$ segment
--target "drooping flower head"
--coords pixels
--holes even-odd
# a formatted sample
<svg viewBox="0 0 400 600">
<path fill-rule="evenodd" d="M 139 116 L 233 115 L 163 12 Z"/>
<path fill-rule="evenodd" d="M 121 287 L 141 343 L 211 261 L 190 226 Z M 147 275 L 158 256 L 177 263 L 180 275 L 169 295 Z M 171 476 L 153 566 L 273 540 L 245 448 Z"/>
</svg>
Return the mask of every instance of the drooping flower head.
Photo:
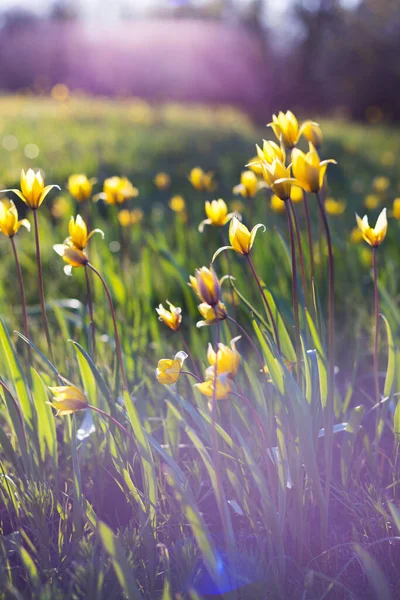
<svg viewBox="0 0 400 600">
<path fill-rule="evenodd" d="M 61 416 L 71 414 L 80 410 L 86 409 L 88 406 L 88 401 L 84 395 L 76 386 L 70 385 L 63 386 L 49 387 L 49 389 L 53 395 L 53 400 L 47 404 L 49 404 L 57 410 L 57 415 Z"/>
<path fill-rule="evenodd" d="M 162 384 L 166 384 L 170 385 L 176 382 L 180 375 L 184 362 L 188 355 L 184 351 L 180 351 L 175 355 L 174 359 L 161 359 L 158 363 L 156 371 L 156 376 L 158 381 Z"/>
<path fill-rule="evenodd" d="M 81 250 L 77 248 L 64 243 L 65 244 L 57 244 L 52 247 L 58 255 L 59 254 L 67 264 L 64 267 L 64 273 L 70 276 L 72 273 L 72 268 L 82 267 L 88 264 L 89 260 L 87 255 Z"/>
<path fill-rule="evenodd" d="M 172 303 L 167 300 L 167 303 L 169 307 L 169 310 L 165 309 L 161 303 L 156 310 L 159 316 L 159 320 L 165 323 L 171 330 L 176 331 L 179 329 L 182 319 L 182 314 L 181 316 L 182 309 L 179 307 L 175 307 Z"/>
<path fill-rule="evenodd" d="M 93 186 L 96 182 L 95 178 L 88 179 L 87 175 L 81 174 L 74 174 L 69 177 L 67 186 L 70 193 L 78 202 L 84 202 L 90 199 L 92 195 Z"/>
<path fill-rule="evenodd" d="M 223 227 L 232 217 L 234 213 L 228 213 L 228 208 L 226 204 L 223 199 L 218 199 L 211 202 L 207 201 L 205 203 L 205 211 L 208 219 L 203 220 L 199 225 L 199 231 L 202 232 L 205 225 L 211 225 L 217 227 Z"/>
<path fill-rule="evenodd" d="M 225 304 L 223 302 L 219 302 L 216 306 L 213 307 L 208 304 L 204 302 L 198 305 L 198 309 L 204 320 L 198 321 L 196 324 L 197 328 L 199 328 L 212 325 L 218 321 L 226 319 L 228 314 Z"/>
<path fill-rule="evenodd" d="M 22 169 L 20 180 L 20 190 L 16 189 L 6 190 L 3 191 L 13 191 L 27 206 L 33 210 L 37 210 L 39 208 L 50 191 L 54 188 L 60 189 L 59 185 L 51 185 L 45 186 L 42 174 L 39 170 L 35 172 L 31 167 L 26 173 Z"/>
<path fill-rule="evenodd" d="M 0 201 L 0 232 L 10 238 L 16 235 L 21 226 L 25 227 L 30 232 L 30 222 L 26 219 L 19 220 L 17 210 L 13 202 L 9 200 Z"/>
<path fill-rule="evenodd" d="M 356 218 L 358 227 L 361 233 L 363 238 L 370 246 L 375 247 L 379 247 L 385 238 L 387 230 L 387 212 L 385 207 L 381 212 L 377 220 L 376 224 L 374 228 L 370 227 L 369 224 L 367 215 L 365 215 L 362 220 L 356 213 Z"/>
</svg>

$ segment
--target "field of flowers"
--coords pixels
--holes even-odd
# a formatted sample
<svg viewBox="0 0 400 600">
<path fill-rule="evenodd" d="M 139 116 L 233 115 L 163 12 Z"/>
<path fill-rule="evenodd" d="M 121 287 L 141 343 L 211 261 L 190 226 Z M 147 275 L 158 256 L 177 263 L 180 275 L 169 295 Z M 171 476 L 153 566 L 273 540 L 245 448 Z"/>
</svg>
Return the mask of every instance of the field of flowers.
<svg viewBox="0 0 400 600">
<path fill-rule="evenodd" d="M 181 599 L 395 599 L 399 597 L 400 536 L 399 477 L 400 408 L 396 401 L 400 390 L 398 233 L 400 216 L 400 136 L 393 129 L 334 121 L 297 120 L 291 112 L 264 119 L 271 127 L 257 127 L 236 110 L 170 105 L 152 107 L 142 101 L 71 98 L 66 88 L 58 85 L 50 98 L 0 98 L 0 155 L 1 159 L 0 246 L 0 598 Z"/>
</svg>

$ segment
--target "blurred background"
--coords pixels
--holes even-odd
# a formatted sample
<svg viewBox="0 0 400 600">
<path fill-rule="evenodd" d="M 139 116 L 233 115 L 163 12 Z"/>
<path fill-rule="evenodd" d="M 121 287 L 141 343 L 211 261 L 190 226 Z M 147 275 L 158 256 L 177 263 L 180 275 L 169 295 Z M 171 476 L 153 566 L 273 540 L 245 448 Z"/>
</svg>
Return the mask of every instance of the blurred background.
<svg viewBox="0 0 400 600">
<path fill-rule="evenodd" d="M 168 101 L 232 105 L 246 112 L 256 121 L 265 123 L 267 115 L 278 109 L 307 110 L 308 114 L 349 117 L 374 123 L 398 120 L 400 116 L 398 97 L 400 86 L 400 0 L 112 0 L 0 0 L 0 92 L 63 96 L 71 92 L 122 98 L 134 96 L 155 103 Z"/>
</svg>

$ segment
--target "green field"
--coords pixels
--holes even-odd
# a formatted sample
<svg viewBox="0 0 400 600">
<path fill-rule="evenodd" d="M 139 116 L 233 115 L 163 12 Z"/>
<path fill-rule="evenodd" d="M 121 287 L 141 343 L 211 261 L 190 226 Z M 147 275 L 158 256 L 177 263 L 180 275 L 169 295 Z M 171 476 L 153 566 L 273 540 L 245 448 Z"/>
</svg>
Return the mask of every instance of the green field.
<svg viewBox="0 0 400 600">
<path fill-rule="evenodd" d="M 326 195 L 347 204 L 343 215 L 328 215 L 335 257 L 335 386 L 330 398 L 328 343 L 328 271 L 327 246 L 315 196 L 309 193 L 316 285 L 310 283 L 310 256 L 303 202 L 295 203 L 305 261 L 306 290 L 298 273 L 301 359 L 296 363 L 290 244 L 286 217 L 271 210 L 269 190 L 262 189 L 250 201 L 231 192 L 264 136 L 271 139 L 272 132 L 230 108 L 151 106 L 142 101 L 77 98 L 59 101 L 42 98 L 0 98 L 0 189 L 18 188 L 21 169 L 41 169 L 47 184 L 57 184 L 38 211 L 46 306 L 54 355 L 48 350 L 40 304 L 34 233 L 21 229 L 15 239 L 25 287 L 31 344 L 23 340 L 21 295 L 9 238 L 0 236 L 0 384 L 0 485 L 0 598 L 118 598 L 175 600 L 179 598 L 276 599 L 396 598 L 400 560 L 399 465 L 400 409 L 396 410 L 400 381 L 398 342 L 400 337 L 398 220 L 392 214 L 393 200 L 400 195 L 400 133 L 395 128 L 322 120 L 322 159 L 334 158 L 338 165 L 329 165 Z M 208 266 L 216 249 L 227 244 L 229 226 L 197 228 L 205 217 L 204 201 L 223 197 L 231 211 L 239 211 L 249 229 L 261 222 L 267 230 L 258 232 L 250 255 L 275 317 L 282 346 L 279 354 L 271 320 L 245 257 L 232 251 L 221 254 L 214 263 L 218 276 L 232 275 L 222 283 L 222 299 L 232 320 L 199 329 L 198 297 L 187 283 L 197 268 Z M 183 370 L 203 378 L 208 344 L 229 343 L 237 334 L 240 365 L 227 396 L 210 409 L 211 400 L 194 388 L 195 378 L 182 373 L 175 385 L 161 385 L 154 374 L 159 360 L 185 350 L 189 355 Z M 52 250 L 68 236 L 68 219 L 78 213 L 106 236 L 95 235 L 87 247 L 90 261 L 106 280 L 115 308 L 127 383 L 124 393 L 110 308 L 101 280 L 90 272 L 95 328 L 90 325 L 85 268 L 75 268 L 71 278 L 63 273 L 64 260 Z M 383 206 L 388 208 L 389 225 L 386 239 L 376 253 L 380 304 L 379 337 L 379 396 L 384 401 L 378 404 L 374 386 L 373 357 L 375 333 L 372 252 L 364 241 L 354 241 L 355 213 L 368 214 L 373 225 Z M 65 185 L 74 172 L 97 178 L 93 194 L 100 194 L 106 177 L 127 176 L 140 194 L 119 207 L 100 201 L 77 204 Z M 107 415 L 88 409 L 57 417 L 48 404 L 51 386 L 63 385 L 64 378 L 81 389 L 90 404 Z M 182 325 L 176 333 L 159 321 L 155 308 L 168 300 L 182 309 Z M 187 178 L 195 166 L 214 172 L 216 184 L 212 191 L 196 191 Z M 124 209 L 143 209 L 142 222 L 122 228 L 117 213 Z M 33 226 L 32 212 L 12 193 L 6 194 Z M 167 189 L 157 189 L 153 177 L 165 171 L 172 179 Z M 178 194 L 184 197 L 185 211 L 173 212 L 169 199 Z M 334 423 L 339 427 L 334 435 L 318 435 Z"/>
</svg>

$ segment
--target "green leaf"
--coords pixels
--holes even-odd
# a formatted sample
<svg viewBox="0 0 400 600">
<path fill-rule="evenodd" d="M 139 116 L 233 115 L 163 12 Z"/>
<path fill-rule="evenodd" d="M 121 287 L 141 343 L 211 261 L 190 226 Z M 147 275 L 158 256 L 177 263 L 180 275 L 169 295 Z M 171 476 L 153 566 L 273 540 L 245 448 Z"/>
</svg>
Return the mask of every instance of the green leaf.
<svg viewBox="0 0 400 600">
<path fill-rule="evenodd" d="M 278 360 L 274 355 L 269 345 L 259 327 L 255 319 L 253 317 L 252 323 L 263 352 L 272 381 L 278 391 L 283 395 L 285 390 L 284 385 L 284 379 L 282 370 Z"/>
<path fill-rule="evenodd" d="M 34 405 L 37 415 L 37 429 L 39 441 L 40 453 L 42 461 L 45 461 L 46 450 L 51 457 L 56 468 L 57 464 L 57 445 L 55 421 L 53 412 L 49 404 L 47 404 L 48 399 L 47 388 L 36 370 L 32 368 L 31 371 Z"/>
<path fill-rule="evenodd" d="M 319 382 L 321 401 L 323 407 L 325 408 L 326 406 L 328 394 L 328 378 L 326 366 L 326 359 L 322 344 L 316 328 L 314 323 L 308 310 L 306 310 L 306 316 L 313 343 L 315 347 L 317 353 L 317 357 L 319 377 Z"/>
<path fill-rule="evenodd" d="M 395 374 L 395 348 L 391 328 L 388 321 L 383 314 L 381 316 L 384 321 L 386 326 L 388 345 L 388 359 L 386 375 L 384 387 L 384 396 L 389 397 L 391 393 L 393 385 Z"/>
</svg>

